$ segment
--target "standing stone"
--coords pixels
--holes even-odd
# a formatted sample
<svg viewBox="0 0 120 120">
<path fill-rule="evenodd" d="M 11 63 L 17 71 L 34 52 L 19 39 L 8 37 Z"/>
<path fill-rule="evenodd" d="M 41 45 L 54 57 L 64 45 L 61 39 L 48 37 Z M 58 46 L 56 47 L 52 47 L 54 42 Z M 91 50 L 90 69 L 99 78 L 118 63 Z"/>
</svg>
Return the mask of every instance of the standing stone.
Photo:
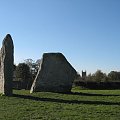
<svg viewBox="0 0 120 120">
<path fill-rule="evenodd" d="M 39 69 L 36 77 L 31 88 L 31 89 L 30 93 L 35 92 L 41 91 L 58 92 L 67 93 L 65 92 L 70 92 L 72 87 L 72 84 L 76 76 L 76 71 L 70 64 L 66 59 L 62 53 L 46 53 L 44 54 L 43 55 L 43 56 L 41 60 L 40 67 Z"/>
<path fill-rule="evenodd" d="M 3 41 L 2 46 L 0 53 L 0 94 L 4 94 L 4 95 L 8 96 L 12 95 L 12 88 L 13 72 L 13 67 L 14 57 L 13 52 L 14 54 L 14 48 L 12 39 L 10 35 L 11 34 L 7 34 Z"/>
</svg>

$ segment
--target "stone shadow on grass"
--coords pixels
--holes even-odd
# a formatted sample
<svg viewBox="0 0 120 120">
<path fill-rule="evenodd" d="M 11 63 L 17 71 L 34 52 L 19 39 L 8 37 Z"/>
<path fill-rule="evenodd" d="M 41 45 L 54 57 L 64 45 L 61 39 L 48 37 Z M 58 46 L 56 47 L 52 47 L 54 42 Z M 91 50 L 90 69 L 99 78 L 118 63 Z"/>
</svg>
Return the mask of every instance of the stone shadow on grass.
<svg viewBox="0 0 120 120">
<path fill-rule="evenodd" d="M 108 96 L 106 97 L 113 96 L 120 96 L 120 95 L 110 94 L 100 94 L 88 93 L 76 92 L 70 92 L 72 93 L 67 93 L 73 95 L 88 96 Z"/>
<path fill-rule="evenodd" d="M 50 98 L 42 98 L 28 95 L 23 95 L 13 94 L 13 97 L 21 98 L 26 99 L 38 101 L 49 102 L 61 103 L 72 104 L 82 104 L 97 105 L 120 105 L 120 102 L 111 102 L 97 101 L 91 101 L 87 100 L 89 101 L 85 101 L 71 100 L 58 99 Z"/>
</svg>

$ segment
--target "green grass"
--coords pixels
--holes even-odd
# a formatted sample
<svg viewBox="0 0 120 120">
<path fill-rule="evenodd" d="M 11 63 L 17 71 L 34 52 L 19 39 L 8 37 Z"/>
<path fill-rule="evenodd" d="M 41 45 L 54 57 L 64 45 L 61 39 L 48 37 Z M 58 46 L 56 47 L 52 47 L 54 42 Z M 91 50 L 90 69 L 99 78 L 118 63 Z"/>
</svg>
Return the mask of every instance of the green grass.
<svg viewBox="0 0 120 120">
<path fill-rule="evenodd" d="M 12 97 L 0 96 L 0 120 L 120 120 L 120 90 L 80 90 L 77 88 L 73 88 L 73 94 L 65 94 L 46 92 L 41 92 L 30 94 L 29 95 L 29 91 L 21 90 L 14 90 L 14 94 L 16 94 Z"/>
</svg>

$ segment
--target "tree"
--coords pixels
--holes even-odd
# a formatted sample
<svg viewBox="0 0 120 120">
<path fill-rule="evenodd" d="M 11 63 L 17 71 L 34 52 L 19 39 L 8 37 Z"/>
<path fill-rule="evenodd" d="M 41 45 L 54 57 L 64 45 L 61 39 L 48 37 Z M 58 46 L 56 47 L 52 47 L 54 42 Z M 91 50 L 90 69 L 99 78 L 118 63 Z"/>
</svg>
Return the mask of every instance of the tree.
<svg viewBox="0 0 120 120">
<path fill-rule="evenodd" d="M 35 61 L 31 59 L 27 59 L 23 61 L 25 61 L 25 65 L 26 63 L 29 67 L 30 68 L 30 72 L 32 73 L 32 78 L 34 79 L 38 71 L 40 65 L 41 59 L 38 59 L 35 63 Z"/>
<path fill-rule="evenodd" d="M 93 81 L 99 82 L 103 82 L 107 81 L 107 75 L 100 70 L 97 70 L 92 76 Z"/>
<path fill-rule="evenodd" d="M 31 70 L 33 66 L 34 60 L 30 59 L 26 59 L 25 58 L 24 63 L 28 65 L 30 69 Z"/>
<path fill-rule="evenodd" d="M 30 69 L 28 65 L 24 63 L 19 63 L 17 67 L 16 68 L 15 74 L 16 78 L 16 80 L 21 82 L 22 84 L 23 82 L 22 86 L 23 84 L 23 88 L 28 89 L 28 87 L 31 81 L 31 74 Z"/>
<path fill-rule="evenodd" d="M 88 81 L 91 82 L 93 81 L 93 76 L 90 74 L 92 73 L 88 74 L 88 75 L 86 78 L 87 83 Z"/>
<path fill-rule="evenodd" d="M 111 71 L 108 75 L 108 78 L 112 81 L 120 81 L 120 72 L 115 71 Z"/>
</svg>

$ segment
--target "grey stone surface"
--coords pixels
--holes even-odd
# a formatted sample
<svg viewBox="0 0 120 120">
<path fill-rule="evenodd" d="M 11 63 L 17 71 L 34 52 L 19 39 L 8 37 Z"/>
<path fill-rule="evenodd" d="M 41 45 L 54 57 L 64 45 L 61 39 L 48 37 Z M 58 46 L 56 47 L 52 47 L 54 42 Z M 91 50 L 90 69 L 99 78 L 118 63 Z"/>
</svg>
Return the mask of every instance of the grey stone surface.
<svg viewBox="0 0 120 120">
<path fill-rule="evenodd" d="M 3 41 L 2 46 L 0 53 L 0 94 L 3 94 L 8 96 L 12 95 L 12 86 L 13 74 L 13 70 L 14 54 L 14 48 L 12 39 L 10 35 L 11 34 L 7 34 Z"/>
<path fill-rule="evenodd" d="M 31 88 L 30 93 L 34 92 L 43 91 L 58 92 L 67 93 L 65 92 L 70 92 L 72 87 L 72 84 L 76 76 L 76 71 L 67 60 L 62 53 L 44 53 L 41 61 L 39 70 L 35 79 L 33 83 Z"/>
</svg>

